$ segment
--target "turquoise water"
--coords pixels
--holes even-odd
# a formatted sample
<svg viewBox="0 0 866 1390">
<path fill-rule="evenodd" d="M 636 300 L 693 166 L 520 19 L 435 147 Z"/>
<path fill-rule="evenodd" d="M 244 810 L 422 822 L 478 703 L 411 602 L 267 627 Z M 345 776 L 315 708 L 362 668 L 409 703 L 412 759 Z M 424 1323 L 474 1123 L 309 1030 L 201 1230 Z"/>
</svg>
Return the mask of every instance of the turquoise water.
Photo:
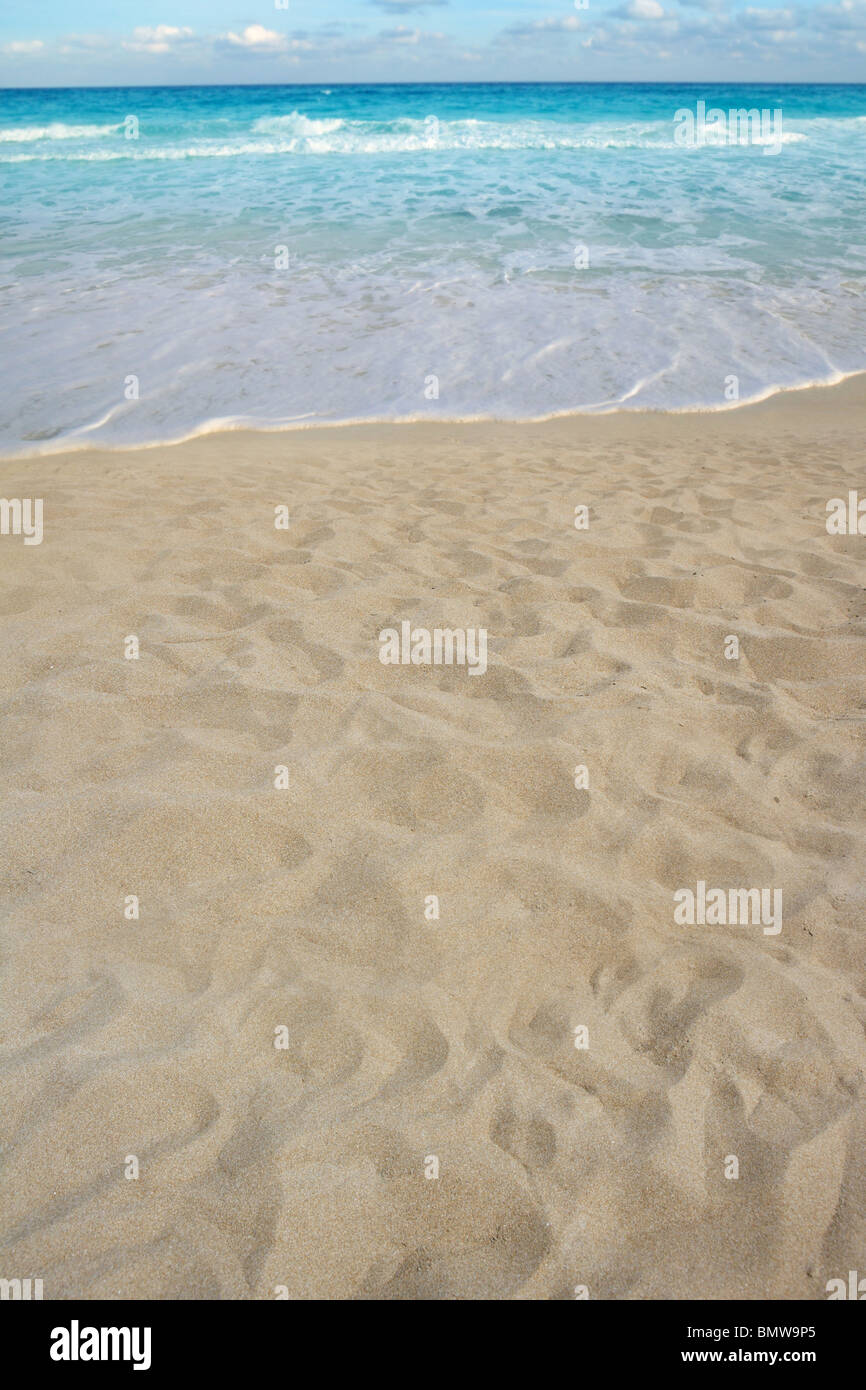
<svg viewBox="0 0 866 1390">
<path fill-rule="evenodd" d="M 866 369 L 862 208 L 866 141 L 866 88 L 858 86 L 491 85 L 10 90 L 0 93 L 0 204 L 3 397 L 0 407 L 0 449 L 6 453 L 88 442 L 131 444 L 181 437 L 222 422 L 279 425 L 372 418 L 529 417 L 570 410 L 724 408 L 726 378 L 737 376 L 741 400 Z M 781 137 L 773 151 L 768 142 L 678 144 L 674 116 L 700 101 L 709 107 L 781 110 Z"/>
</svg>

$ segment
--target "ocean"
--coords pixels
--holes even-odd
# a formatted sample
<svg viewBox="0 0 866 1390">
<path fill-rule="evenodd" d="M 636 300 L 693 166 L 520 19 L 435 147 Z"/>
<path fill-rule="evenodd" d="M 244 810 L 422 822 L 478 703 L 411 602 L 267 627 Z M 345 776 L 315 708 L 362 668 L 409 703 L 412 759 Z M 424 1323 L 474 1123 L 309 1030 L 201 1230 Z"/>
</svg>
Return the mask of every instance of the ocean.
<svg viewBox="0 0 866 1390">
<path fill-rule="evenodd" d="M 230 425 L 282 427 L 371 419 L 532 418 L 570 411 L 722 409 L 790 387 L 835 380 L 866 367 L 866 245 L 862 223 L 866 138 L 866 86 L 618 84 L 457 84 L 22 90 L 0 92 L 0 290 L 3 384 L 0 402 L 0 453 L 156 443 Z M 782 114 L 769 139 L 716 134 L 684 145 L 677 112 L 696 111 L 702 101 L 708 111 L 753 108 Z"/>
</svg>

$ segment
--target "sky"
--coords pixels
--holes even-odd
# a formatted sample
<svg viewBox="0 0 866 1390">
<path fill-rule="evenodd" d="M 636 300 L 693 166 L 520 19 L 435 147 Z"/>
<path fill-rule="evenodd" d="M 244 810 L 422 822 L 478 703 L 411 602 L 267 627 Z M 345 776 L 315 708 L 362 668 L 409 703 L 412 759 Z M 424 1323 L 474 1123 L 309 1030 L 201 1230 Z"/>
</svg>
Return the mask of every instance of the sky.
<svg viewBox="0 0 866 1390">
<path fill-rule="evenodd" d="M 501 0 L 493 5 L 482 0 L 152 0 L 40 0 L 30 7 L 17 0 L 0 0 L 0 87 L 215 83 L 554 80 L 591 81 L 866 81 L 866 0 L 834 0 L 765 7 L 740 0 Z"/>
</svg>

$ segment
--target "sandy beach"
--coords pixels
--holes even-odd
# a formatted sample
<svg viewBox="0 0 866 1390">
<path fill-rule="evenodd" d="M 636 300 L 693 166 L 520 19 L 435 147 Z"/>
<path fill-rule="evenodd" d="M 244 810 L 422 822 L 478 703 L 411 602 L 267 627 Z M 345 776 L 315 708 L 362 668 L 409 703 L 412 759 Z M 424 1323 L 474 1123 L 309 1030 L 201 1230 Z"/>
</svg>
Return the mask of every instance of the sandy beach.
<svg viewBox="0 0 866 1390">
<path fill-rule="evenodd" d="M 533 424 L 374 425 L 277 433 L 220 433 L 150 450 L 73 452 L 0 463 L 2 497 L 44 499 L 43 543 L 1 536 L 3 760 L 0 1274 L 43 1278 L 45 1298 L 396 1299 L 825 1299 L 827 1280 L 866 1270 L 866 953 L 864 949 L 864 536 L 827 534 L 826 502 L 865 485 L 866 376 L 717 414 L 575 416 Z M 380 631 L 412 627 L 487 630 L 488 668 L 381 663 Z M 675 922 L 675 892 L 698 886 L 781 891 L 782 925 Z"/>
</svg>

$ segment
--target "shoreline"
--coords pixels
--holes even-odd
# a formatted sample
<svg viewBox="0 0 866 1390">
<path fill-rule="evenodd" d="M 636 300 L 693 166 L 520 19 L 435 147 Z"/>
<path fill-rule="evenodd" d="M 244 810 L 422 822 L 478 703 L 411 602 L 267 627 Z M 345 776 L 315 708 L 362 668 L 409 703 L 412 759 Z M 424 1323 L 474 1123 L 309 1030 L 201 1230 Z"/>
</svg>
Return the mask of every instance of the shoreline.
<svg viewBox="0 0 866 1390">
<path fill-rule="evenodd" d="M 468 416 L 376 417 L 329 421 L 318 420 L 305 423 L 302 419 L 288 424 L 234 424 L 221 420 L 208 423 L 189 433 L 169 439 L 135 444 L 105 444 L 85 439 L 42 450 L 0 454 L 0 465 L 51 459 L 91 452 L 100 455 L 122 454 L 179 448 L 204 440 L 235 436 L 266 437 L 368 430 L 400 431 L 421 428 L 488 427 L 495 429 L 517 429 L 573 422 L 634 420 L 640 422 L 741 417 L 765 408 L 789 408 L 782 403 L 796 397 L 807 397 L 810 409 L 817 407 L 825 397 L 835 392 L 844 409 L 848 402 L 848 388 L 856 392 L 855 384 L 866 378 L 866 367 L 832 381 L 769 389 L 765 394 L 745 401 L 711 407 L 700 406 L 671 409 L 614 407 L 609 409 L 570 409 L 526 417 Z"/>
</svg>

